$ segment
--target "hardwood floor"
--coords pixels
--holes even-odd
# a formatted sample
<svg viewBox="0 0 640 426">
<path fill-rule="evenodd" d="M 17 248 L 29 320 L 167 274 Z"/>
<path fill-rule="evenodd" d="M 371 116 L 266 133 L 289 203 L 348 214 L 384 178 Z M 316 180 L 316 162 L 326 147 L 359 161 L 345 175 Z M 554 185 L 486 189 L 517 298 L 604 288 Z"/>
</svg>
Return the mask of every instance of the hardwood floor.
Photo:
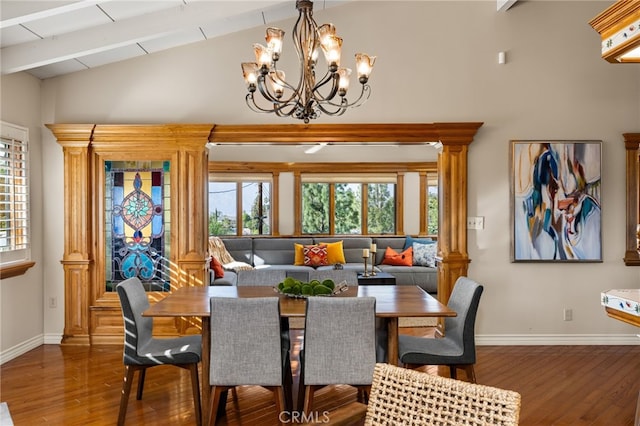
<svg viewBox="0 0 640 426">
<path fill-rule="evenodd" d="M 633 425 L 640 382 L 640 346 L 479 346 L 476 373 L 479 383 L 518 391 L 522 394 L 521 425 Z M 7 402 L 15 425 L 112 425 L 116 423 L 123 372 L 121 346 L 84 347 L 43 345 L 1 366 L 0 401 Z M 195 425 L 188 371 L 168 366 L 160 366 L 147 371 L 143 400 L 136 402 L 133 390 L 128 406 L 127 425 Z M 242 387 L 237 390 L 238 401 L 231 397 L 227 404 L 227 415 L 218 425 L 263 425 L 276 424 L 277 418 L 270 392 L 258 387 Z M 321 390 L 317 395 L 317 411 L 321 412 L 355 400 L 355 391 L 346 385 Z M 293 331 L 294 353 L 294 375 L 297 379 L 297 351 L 300 334 Z M 403 329 L 403 332 L 416 335 L 430 334 L 429 328 Z M 428 372 L 437 373 L 437 367 L 427 367 Z"/>
</svg>

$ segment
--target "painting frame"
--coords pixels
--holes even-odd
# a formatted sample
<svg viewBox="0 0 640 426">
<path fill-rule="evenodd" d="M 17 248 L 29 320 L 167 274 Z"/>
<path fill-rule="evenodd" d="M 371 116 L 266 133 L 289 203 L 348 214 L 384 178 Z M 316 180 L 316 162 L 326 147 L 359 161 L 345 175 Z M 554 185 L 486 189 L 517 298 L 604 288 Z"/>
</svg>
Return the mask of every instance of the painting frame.
<svg viewBox="0 0 640 426">
<path fill-rule="evenodd" d="M 511 262 L 602 262 L 602 219 L 601 215 L 602 201 L 602 140 L 510 140 L 510 194 Z"/>
</svg>

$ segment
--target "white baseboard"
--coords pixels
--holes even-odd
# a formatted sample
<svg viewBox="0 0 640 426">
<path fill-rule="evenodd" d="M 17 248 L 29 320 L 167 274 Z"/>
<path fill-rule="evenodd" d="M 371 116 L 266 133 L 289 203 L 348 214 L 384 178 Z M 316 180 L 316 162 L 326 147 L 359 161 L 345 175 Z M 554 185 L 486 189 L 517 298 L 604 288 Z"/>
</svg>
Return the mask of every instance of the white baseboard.
<svg viewBox="0 0 640 426">
<path fill-rule="evenodd" d="M 476 335 L 476 345 L 481 346 L 555 345 L 640 345 L 640 336 L 635 334 L 585 334 L 571 335 L 549 334 L 513 335 L 506 334 L 504 335 Z M 50 333 L 45 335 L 39 335 L 0 353 L 0 365 L 5 363 L 43 344 L 60 344 L 62 338 L 61 334 Z"/>
<path fill-rule="evenodd" d="M 0 365 L 1 365 L 35 348 L 44 344 L 44 335 L 38 335 L 26 341 L 12 347 L 4 351 L 0 352 Z"/>
<path fill-rule="evenodd" d="M 489 346 L 493 345 L 500 346 L 535 345 L 640 345 L 640 339 L 638 335 L 634 334 L 579 334 L 575 335 L 561 334 L 542 334 L 520 335 L 476 335 L 476 344 L 479 346 Z"/>
<path fill-rule="evenodd" d="M 62 334 L 60 333 L 48 333 L 44 335 L 44 344 L 53 344 L 58 345 L 61 343 L 62 339 Z"/>
</svg>

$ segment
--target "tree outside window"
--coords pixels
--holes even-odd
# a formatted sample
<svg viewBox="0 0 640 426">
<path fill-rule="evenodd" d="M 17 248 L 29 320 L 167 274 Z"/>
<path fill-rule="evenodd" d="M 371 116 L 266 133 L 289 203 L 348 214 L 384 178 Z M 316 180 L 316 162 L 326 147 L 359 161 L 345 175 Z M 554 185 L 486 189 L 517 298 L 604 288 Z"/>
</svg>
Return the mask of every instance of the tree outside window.
<svg viewBox="0 0 640 426">
<path fill-rule="evenodd" d="M 325 234 L 348 235 L 371 234 L 395 234 L 395 183 L 364 183 L 358 182 L 332 183 L 304 182 L 302 186 L 302 234 Z M 366 224 L 362 222 L 365 216 Z M 333 196 L 333 203 L 329 202 Z"/>
<path fill-rule="evenodd" d="M 209 208 L 208 229 L 209 235 L 271 235 L 271 182 L 255 181 L 248 182 L 239 180 L 240 181 L 217 181 L 209 182 Z M 238 212 L 238 205 L 242 206 Z"/>
</svg>

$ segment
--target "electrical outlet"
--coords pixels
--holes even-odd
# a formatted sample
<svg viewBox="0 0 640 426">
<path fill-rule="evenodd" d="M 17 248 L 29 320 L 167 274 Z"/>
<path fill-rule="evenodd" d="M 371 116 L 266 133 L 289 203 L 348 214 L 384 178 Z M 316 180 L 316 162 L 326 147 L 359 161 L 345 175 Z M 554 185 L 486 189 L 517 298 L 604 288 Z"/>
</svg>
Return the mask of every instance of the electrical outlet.
<svg viewBox="0 0 640 426">
<path fill-rule="evenodd" d="M 49 297 L 49 308 L 56 308 L 57 306 L 57 298 L 55 297 Z"/>
<path fill-rule="evenodd" d="M 563 311 L 563 317 L 564 321 L 572 321 L 572 309 L 569 308 L 565 308 Z"/>
<path fill-rule="evenodd" d="M 484 217 L 479 216 L 481 217 L 468 217 L 467 220 L 467 229 L 484 229 Z"/>
</svg>

